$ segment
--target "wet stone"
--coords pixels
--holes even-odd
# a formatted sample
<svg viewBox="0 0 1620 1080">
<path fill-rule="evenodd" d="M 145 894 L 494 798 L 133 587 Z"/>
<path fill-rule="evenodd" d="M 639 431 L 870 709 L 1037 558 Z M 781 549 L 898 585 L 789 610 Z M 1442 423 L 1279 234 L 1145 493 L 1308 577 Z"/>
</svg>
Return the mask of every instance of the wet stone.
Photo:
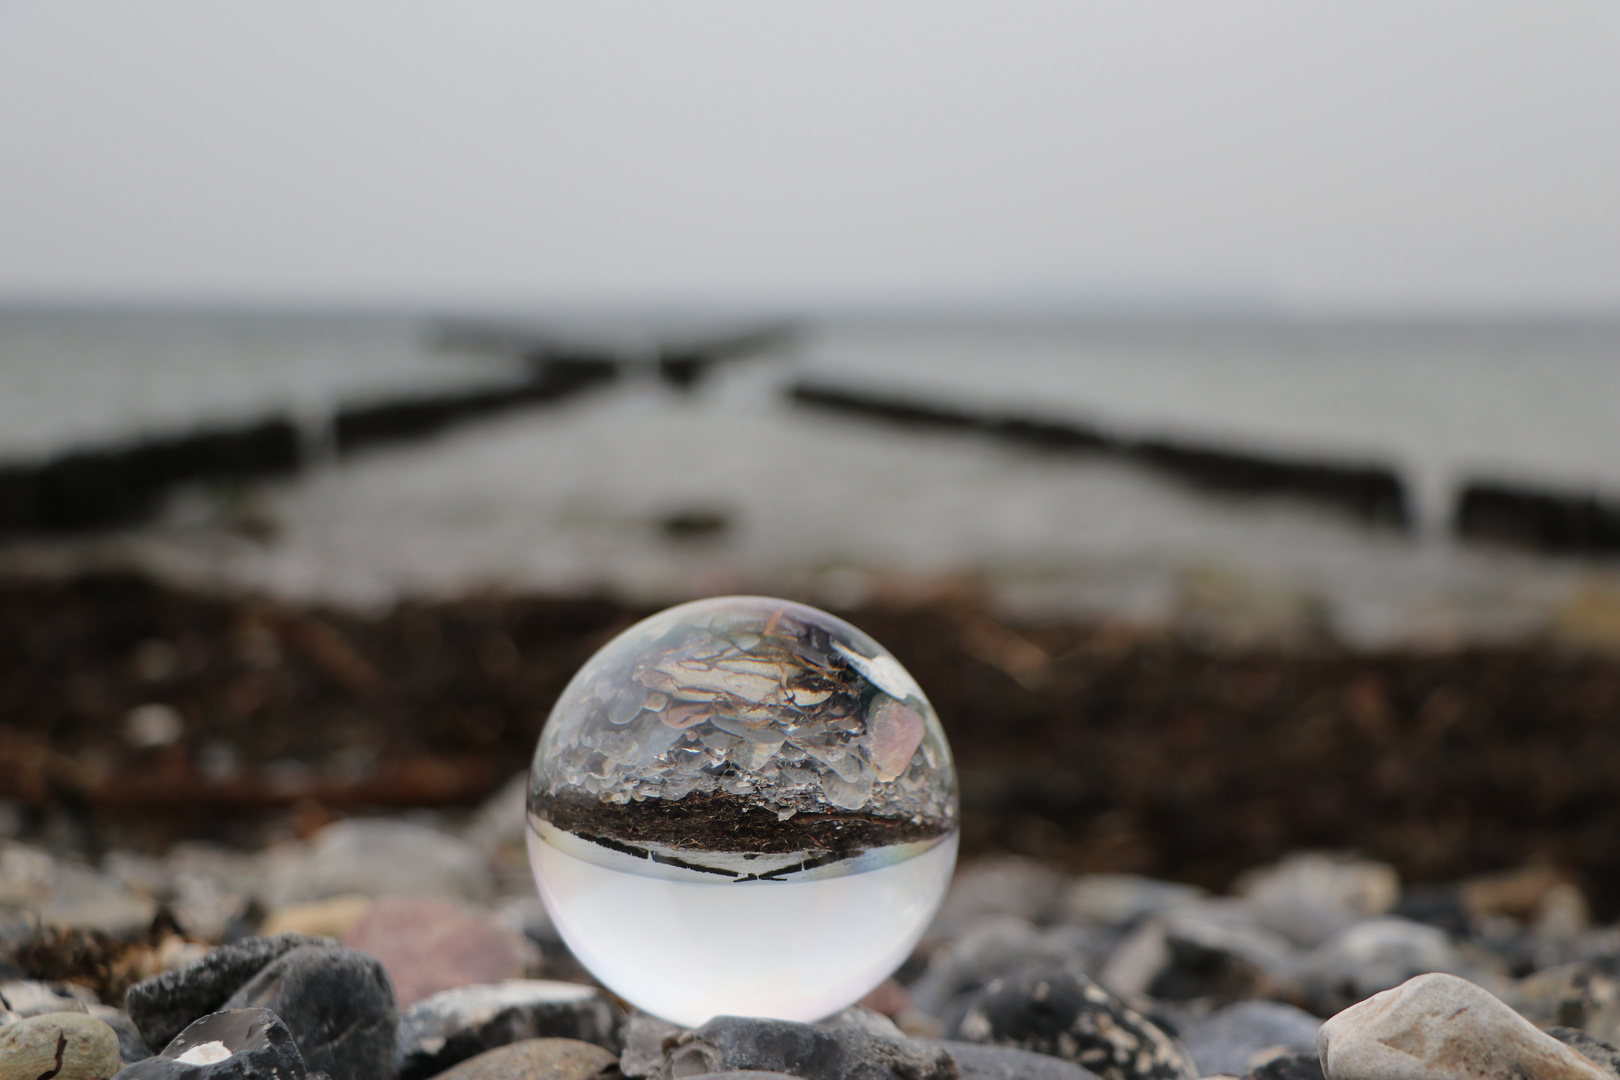
<svg viewBox="0 0 1620 1080">
<path fill-rule="evenodd" d="M 535 980 L 514 980 L 492 985 L 471 986 L 444 991 L 415 1004 L 402 1015 L 398 1036 L 398 1080 L 424 1080 L 462 1061 L 503 1045 L 534 1038 L 563 1038 L 592 1043 L 616 1052 L 623 1015 L 598 989 L 582 985 Z"/>
<path fill-rule="evenodd" d="M 1013 1047 L 1059 1057 L 1085 1067 L 1106 1080 L 1191 1080 L 1198 1075 L 1189 1056 L 1169 1035 L 1088 978 L 1070 969 L 1035 968 L 991 983 L 957 1026 L 953 1036 L 966 1042 Z"/>
<path fill-rule="evenodd" d="M 285 1022 L 308 1068 L 348 1080 L 393 1080 L 398 1022 L 398 1012 L 391 982 L 380 962 L 364 954 L 329 943 L 292 949 L 261 970 L 226 1001 L 226 1009 L 270 1008 Z"/>
<path fill-rule="evenodd" d="M 288 1028 L 275 1013 L 262 1007 L 217 1012 L 192 1023 L 159 1053 L 118 1072 L 117 1080 L 305 1080 L 307 1068 Z"/>
<path fill-rule="evenodd" d="M 268 964 L 293 949 L 330 941 L 294 933 L 269 937 L 248 938 L 216 949 L 190 965 L 149 978 L 130 988 L 125 997 L 125 1008 L 148 1046 L 164 1047 L 195 1019 L 219 1010 L 230 996 Z"/>
</svg>

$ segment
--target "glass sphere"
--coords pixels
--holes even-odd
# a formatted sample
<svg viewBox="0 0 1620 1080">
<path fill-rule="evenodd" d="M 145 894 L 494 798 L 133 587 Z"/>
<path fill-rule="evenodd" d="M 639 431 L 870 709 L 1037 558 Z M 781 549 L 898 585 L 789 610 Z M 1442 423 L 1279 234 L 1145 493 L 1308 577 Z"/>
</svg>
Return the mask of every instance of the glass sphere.
<svg viewBox="0 0 1620 1080">
<path fill-rule="evenodd" d="M 957 850 L 957 785 L 949 748 L 934 711 L 913 678 L 888 652 L 854 626 L 809 606 L 761 597 L 722 597 L 683 604 L 642 621 L 606 644 L 571 680 L 552 711 L 536 751 L 528 796 L 528 847 L 538 889 L 558 930 L 574 954 L 605 986 L 649 1013 L 688 1027 L 726 1013 L 813 1022 L 861 999 L 906 959 L 932 917 L 950 880 Z"/>
</svg>

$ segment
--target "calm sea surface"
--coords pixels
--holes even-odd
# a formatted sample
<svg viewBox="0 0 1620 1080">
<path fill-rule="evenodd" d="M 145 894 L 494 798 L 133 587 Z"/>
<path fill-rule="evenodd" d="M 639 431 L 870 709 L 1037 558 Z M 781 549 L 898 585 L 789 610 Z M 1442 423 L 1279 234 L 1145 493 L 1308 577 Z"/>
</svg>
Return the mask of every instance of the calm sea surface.
<svg viewBox="0 0 1620 1080">
<path fill-rule="evenodd" d="M 182 493 L 161 521 L 108 538 L 3 546 L 0 567 L 52 566 L 67 560 L 132 559 L 184 577 L 362 602 L 479 586 L 599 589 L 654 600 L 733 590 L 780 591 L 847 604 L 875 590 L 976 586 L 1021 609 L 1203 618 L 1220 633 L 1258 638 L 1314 625 L 1363 643 L 1534 633 L 1620 586 L 1615 564 L 1459 548 L 1444 531 L 1459 480 L 1478 474 L 1620 495 L 1620 326 L 1359 326 L 1239 324 L 1018 326 L 824 323 L 768 356 L 728 366 L 687 395 L 642 377 L 567 403 L 468 425 L 429 440 L 324 463 L 294 481 L 230 495 Z M 60 450 L 288 411 L 316 429 L 339 402 L 517 379 L 520 371 L 502 358 L 441 349 L 432 322 L 415 318 L 0 312 L 0 460 L 27 460 Z M 960 434 L 911 432 L 791 406 L 783 389 L 806 376 L 949 401 L 1002 406 L 1111 427 L 1291 455 L 1375 459 L 1398 468 L 1414 495 L 1420 523 L 1413 537 L 1379 532 L 1287 500 L 1217 498 L 1118 463 L 1039 455 Z M 727 527 L 705 538 L 671 539 L 659 522 L 693 512 L 723 518 Z M 634 340 L 625 325 L 570 328 L 587 339 Z"/>
</svg>

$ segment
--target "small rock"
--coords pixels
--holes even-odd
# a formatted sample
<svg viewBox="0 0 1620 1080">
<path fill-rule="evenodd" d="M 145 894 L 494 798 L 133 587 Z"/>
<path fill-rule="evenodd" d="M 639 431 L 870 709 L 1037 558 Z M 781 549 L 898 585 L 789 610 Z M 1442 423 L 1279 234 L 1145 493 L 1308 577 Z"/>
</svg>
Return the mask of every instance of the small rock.
<svg viewBox="0 0 1620 1080">
<path fill-rule="evenodd" d="M 261 930 L 267 936 L 288 933 L 296 933 L 341 939 L 347 936 L 369 911 L 373 903 L 371 898 L 355 894 L 348 894 L 323 900 L 284 906 L 273 911 L 267 916 Z"/>
<path fill-rule="evenodd" d="M 17 1021 L 0 1029 L 0 1080 L 105 1080 L 122 1068 L 117 1035 L 106 1023 L 80 1012 L 47 1013 Z"/>
<path fill-rule="evenodd" d="M 1286 1052 L 1313 1053 L 1321 1020 L 1291 1005 L 1267 1001 L 1244 1001 L 1226 1007 L 1193 1022 L 1182 1034 L 1183 1045 L 1192 1057 L 1200 1077 L 1221 1074 L 1241 1076 L 1251 1070 L 1256 1053 L 1271 1047 L 1283 1047 Z"/>
<path fill-rule="evenodd" d="M 510 1043 L 537 1038 L 564 1038 L 596 1044 L 613 1051 L 619 1050 L 618 1034 L 624 1018 L 619 1009 L 595 988 L 583 985 L 533 980 L 513 980 L 494 985 L 470 986 L 444 991 L 416 1003 L 402 1015 L 397 1040 L 398 1080 L 423 1080 L 471 1057 Z"/>
<path fill-rule="evenodd" d="M 262 1007 L 218 1012 L 199 1019 L 174 1038 L 159 1055 L 130 1065 L 118 1074 L 116 1080 L 305 1080 L 306 1066 L 288 1028 L 275 1013 Z"/>
<path fill-rule="evenodd" d="M 927 1014 L 943 1016 L 948 1002 L 969 991 L 977 990 L 996 978 L 1042 962 L 1054 966 L 1073 966 L 1085 972 L 1097 971 L 1118 943 L 1117 934 L 1099 927 L 1061 926 L 1041 930 L 1015 915 L 988 916 L 970 925 L 956 940 L 935 952 L 923 974 L 910 991 L 916 1006 Z"/>
<path fill-rule="evenodd" d="M 990 916 L 1014 916 L 1032 923 L 1044 922 L 1055 912 L 1063 880 L 1051 867 L 1032 859 L 1014 855 L 977 860 L 958 869 L 947 894 L 927 933 L 931 938 L 953 938 L 971 924 Z"/>
<path fill-rule="evenodd" d="M 1014 1047 L 1059 1057 L 1091 1070 L 1105 1080 L 1191 1080 L 1198 1075 L 1185 1051 L 1167 1034 L 1084 975 L 1067 969 L 1037 968 L 991 983 L 956 1028 L 955 1037 L 974 1043 Z"/>
<path fill-rule="evenodd" d="M 1323 1025 L 1318 1036 L 1318 1050 L 1327 1080 L 1453 1080 L 1461 1075 L 1479 1080 L 1609 1080 L 1598 1066 L 1534 1026 L 1488 992 L 1457 976 L 1436 973 L 1421 975 L 1338 1013 Z"/>
<path fill-rule="evenodd" d="M 685 1030 L 662 1019 L 638 1011 L 631 1013 L 621 1032 L 624 1049 L 620 1058 L 620 1068 L 625 1076 L 635 1078 L 653 1077 L 664 1078 L 666 1065 L 664 1043 Z"/>
<path fill-rule="evenodd" d="M 377 959 L 332 943 L 296 947 L 270 963 L 232 994 L 225 1004 L 225 1009 L 270 1008 L 284 1021 L 308 1067 L 347 1080 L 392 1080 L 399 1016 L 388 974 Z"/>
<path fill-rule="evenodd" d="M 929 1044 L 947 1052 L 956 1063 L 961 1080 L 1097 1080 L 1096 1075 L 1086 1068 L 1056 1057 L 1008 1047 L 990 1046 L 955 1041 L 939 1040 Z"/>
<path fill-rule="evenodd" d="M 1093 874 L 1079 877 L 1064 888 L 1061 904 L 1062 916 L 1071 922 L 1123 927 L 1146 916 L 1158 914 L 1204 898 L 1207 892 L 1195 886 L 1161 881 L 1128 874 Z"/>
<path fill-rule="evenodd" d="M 1221 898 L 1181 905 L 1141 924 L 1110 958 L 1100 978 L 1113 991 L 1130 996 L 1145 993 L 1162 999 L 1178 1001 L 1207 998 L 1226 1003 L 1251 997 L 1280 995 L 1294 985 L 1298 954 L 1287 939 L 1258 925 L 1256 911 L 1244 901 Z"/>
<path fill-rule="evenodd" d="M 1535 973 L 1518 982 L 1514 999 L 1520 1013 L 1539 1027 L 1558 1026 L 1577 1029 L 1598 1040 L 1608 1040 L 1620 1026 L 1620 986 L 1614 978 L 1585 963 L 1569 963 Z"/>
<path fill-rule="evenodd" d="M 1597 1065 L 1614 1080 L 1620 1080 L 1620 1050 L 1607 1042 L 1593 1037 L 1580 1030 L 1561 1026 L 1552 1026 L 1544 1029 L 1547 1034 L 1561 1042 Z"/>
<path fill-rule="evenodd" d="M 610 1073 L 615 1061 L 614 1054 L 596 1045 L 575 1040 L 546 1038 L 527 1040 L 488 1051 L 461 1063 L 438 1075 L 441 1080 L 587 1080 Z"/>
<path fill-rule="evenodd" d="M 159 907 L 153 898 L 130 890 L 113 875 L 100 873 L 74 860 L 56 858 L 44 851 L 10 841 L 0 842 L 0 909 L 19 906 L 41 925 L 70 929 L 95 930 L 115 936 L 130 935 L 149 929 Z"/>
<path fill-rule="evenodd" d="M 9 980 L 0 983 L 0 995 L 11 1012 L 22 1018 L 61 1012 L 88 1012 L 88 1003 L 73 991 L 89 994 L 83 989 L 66 984 L 24 980 Z"/>
<path fill-rule="evenodd" d="M 272 907 L 348 894 L 371 896 L 441 896 L 480 901 L 490 898 L 495 882 L 482 854 L 473 845 L 422 824 L 388 819 L 351 819 L 327 825 L 305 848 L 280 854 L 270 874 L 269 889 Z"/>
<path fill-rule="evenodd" d="M 343 940 L 350 947 L 377 957 L 390 972 L 401 1007 L 407 1007 L 442 990 L 522 978 L 531 950 L 523 938 L 509 923 L 490 913 L 448 899 L 425 897 L 387 897 L 377 900 Z"/>
<path fill-rule="evenodd" d="M 689 1079 L 691 1080 L 800 1080 L 790 1074 L 769 1071 L 749 1070 L 736 1070 L 720 1073 L 706 1073 Z"/>
<path fill-rule="evenodd" d="M 119 1041 L 121 1059 L 126 1065 L 150 1057 L 153 1053 L 131 1018 L 122 1010 L 99 1004 L 87 1006 L 88 1014 L 108 1024 L 115 1032 Z"/>
<path fill-rule="evenodd" d="M 1324 1003 L 1324 1011 L 1343 1006 L 1397 986 L 1416 975 L 1435 972 L 1454 974 L 1471 973 L 1468 965 L 1443 930 L 1392 916 L 1363 922 L 1336 936 L 1306 957 L 1301 970 L 1314 999 Z"/>
<path fill-rule="evenodd" d="M 220 1010 L 229 997 L 263 968 L 291 950 L 310 945 L 331 944 L 324 939 L 289 934 L 272 937 L 249 938 L 215 949 L 198 961 L 139 982 L 126 993 L 124 1006 L 148 1046 L 164 1047 L 195 1019 Z"/>
<path fill-rule="evenodd" d="M 1321 1060 L 1314 1051 L 1309 1053 L 1285 1054 L 1273 1058 L 1248 1072 L 1244 1080 L 1325 1080 Z"/>
<path fill-rule="evenodd" d="M 786 1021 L 720 1016 L 695 1029 L 676 1035 L 666 1054 L 668 1078 L 677 1080 L 709 1073 L 745 1070 L 786 1072 L 806 1080 L 955 1080 L 958 1073 L 951 1057 L 941 1049 L 911 1040 L 898 1040 L 849 1029 L 832 1029 Z"/>
<path fill-rule="evenodd" d="M 1302 946 L 1315 947 L 1351 925 L 1388 912 L 1398 900 L 1400 889 L 1397 871 L 1387 864 L 1347 856 L 1318 853 L 1300 853 L 1244 876 L 1237 890 L 1250 901 L 1258 912 L 1260 924 Z"/>
</svg>

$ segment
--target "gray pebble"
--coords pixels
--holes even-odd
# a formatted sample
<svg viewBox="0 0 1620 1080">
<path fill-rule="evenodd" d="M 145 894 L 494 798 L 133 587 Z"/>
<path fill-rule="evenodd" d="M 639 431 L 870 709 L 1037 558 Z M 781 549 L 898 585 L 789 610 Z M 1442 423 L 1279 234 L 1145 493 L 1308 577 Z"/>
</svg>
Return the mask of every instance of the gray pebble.
<svg viewBox="0 0 1620 1080">
<path fill-rule="evenodd" d="M 288 1027 L 269 1009 L 253 1008 L 218 1012 L 197 1020 L 173 1039 L 160 1054 L 123 1068 L 113 1080 L 306 1080 L 306 1067 Z"/>
<path fill-rule="evenodd" d="M 535 980 L 512 980 L 497 984 L 470 986 L 443 991 L 414 1004 L 401 1017 L 397 1040 L 398 1080 L 424 1080 L 459 1062 L 502 1045 L 533 1038 L 566 1038 L 589 1042 L 617 1052 L 624 1015 L 601 991 L 585 985 Z"/>
<path fill-rule="evenodd" d="M 1287 1004 L 1265 1001 L 1245 1001 L 1227 1007 L 1193 1022 L 1182 1033 L 1183 1044 L 1194 1060 L 1199 1076 L 1223 1075 L 1242 1076 L 1250 1070 L 1250 1062 L 1257 1052 L 1276 1046 L 1283 1046 L 1296 1053 L 1315 1053 L 1316 1040 L 1321 1021 L 1307 1012 Z"/>
<path fill-rule="evenodd" d="M 940 1040 L 929 1043 L 946 1051 L 956 1063 L 962 1080 L 1098 1080 L 1096 1074 L 1081 1066 L 1057 1057 L 1014 1048 L 981 1045 L 956 1041 Z"/>
<path fill-rule="evenodd" d="M 666 1052 L 667 1076 L 675 1080 L 717 1072 L 745 1070 L 786 1072 L 806 1080 L 956 1080 L 957 1068 L 947 1052 L 916 1040 L 886 1038 L 855 1029 L 822 1027 L 785 1021 L 720 1016 L 695 1029 L 674 1036 Z"/>
</svg>

